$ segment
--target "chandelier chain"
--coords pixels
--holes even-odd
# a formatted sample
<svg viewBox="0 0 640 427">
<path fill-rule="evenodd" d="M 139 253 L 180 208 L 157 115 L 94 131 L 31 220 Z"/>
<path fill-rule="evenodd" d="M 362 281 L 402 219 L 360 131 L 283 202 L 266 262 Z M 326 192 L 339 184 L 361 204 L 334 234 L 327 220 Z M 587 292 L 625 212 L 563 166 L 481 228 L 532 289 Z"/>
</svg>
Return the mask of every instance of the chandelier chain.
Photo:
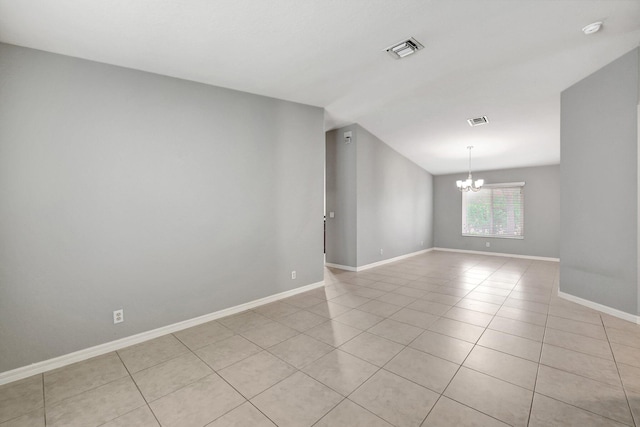
<svg viewBox="0 0 640 427">
<path fill-rule="evenodd" d="M 471 149 L 475 148 L 472 146 L 467 146 L 468 154 L 468 176 L 465 181 L 459 180 L 456 183 L 457 186 L 460 192 L 466 192 L 470 191 L 477 192 L 481 189 L 484 183 L 484 179 L 480 179 L 473 181 L 471 170 Z"/>
</svg>

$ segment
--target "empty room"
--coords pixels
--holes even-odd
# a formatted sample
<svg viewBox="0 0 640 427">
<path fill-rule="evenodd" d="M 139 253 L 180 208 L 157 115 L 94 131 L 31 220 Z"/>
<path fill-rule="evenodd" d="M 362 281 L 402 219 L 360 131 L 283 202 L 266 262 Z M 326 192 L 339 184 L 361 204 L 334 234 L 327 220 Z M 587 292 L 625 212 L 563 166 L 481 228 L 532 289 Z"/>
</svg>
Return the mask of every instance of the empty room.
<svg viewBox="0 0 640 427">
<path fill-rule="evenodd" d="M 571 426 L 640 427 L 640 0 L 423 0 L 141 0 L 0 1 L 0 427 L 193 427 L 254 426 L 304 427 Z"/>
</svg>

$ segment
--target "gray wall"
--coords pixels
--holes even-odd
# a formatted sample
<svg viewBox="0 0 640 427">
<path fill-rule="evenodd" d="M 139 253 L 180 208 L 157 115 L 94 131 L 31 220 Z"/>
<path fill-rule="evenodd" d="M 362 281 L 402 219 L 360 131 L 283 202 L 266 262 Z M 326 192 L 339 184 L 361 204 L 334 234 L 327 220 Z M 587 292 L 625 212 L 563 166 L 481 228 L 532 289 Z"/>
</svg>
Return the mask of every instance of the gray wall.
<svg viewBox="0 0 640 427">
<path fill-rule="evenodd" d="M 396 152 L 361 126 L 355 124 L 350 126 L 327 132 L 326 196 L 327 234 L 326 262 L 353 267 L 357 267 L 433 247 L 433 200 L 432 175 Z M 352 131 L 352 143 L 344 144 L 345 131 Z M 328 217 L 331 211 L 335 211 L 335 218 Z"/>
<path fill-rule="evenodd" d="M 356 267 L 356 259 L 357 209 L 356 204 L 356 156 L 357 130 L 355 125 L 326 132 L 326 250 L 325 260 L 328 263 Z M 347 130 L 353 133 L 352 142 L 348 144 L 344 143 L 344 134 Z M 334 218 L 330 218 L 329 212 L 334 212 Z"/>
<path fill-rule="evenodd" d="M 622 57 L 564 91 L 561 96 L 561 186 L 562 200 L 560 264 L 560 291 L 633 314 L 638 314 L 637 249 L 638 140 L 637 115 L 639 70 L 638 65 L 639 50 L 635 49 Z"/>
<path fill-rule="evenodd" d="M 364 128 L 357 125 L 357 265 L 361 266 L 433 247 L 433 178 L 431 174 L 399 154 Z"/>
<path fill-rule="evenodd" d="M 8 45 L 0 45 L 0 310 L 0 371 L 4 371 L 323 280 L 322 232 L 324 134 L 322 109 Z M 112 325 L 112 310 L 125 309 L 125 323 Z M 290 280 L 290 271 L 296 269 L 298 279 Z"/>
<path fill-rule="evenodd" d="M 435 176 L 434 191 L 434 227 L 435 233 L 434 246 L 445 248 L 559 258 L 560 224 L 560 165 L 547 166 L 488 171 L 472 171 L 475 179 L 484 179 L 486 184 L 524 181 L 524 239 L 509 239 L 462 236 L 461 226 L 462 218 L 462 196 L 455 184 L 456 180 L 465 179 L 467 174 L 462 172 L 457 174 Z M 486 242 L 490 242 L 490 247 L 486 248 Z"/>
</svg>

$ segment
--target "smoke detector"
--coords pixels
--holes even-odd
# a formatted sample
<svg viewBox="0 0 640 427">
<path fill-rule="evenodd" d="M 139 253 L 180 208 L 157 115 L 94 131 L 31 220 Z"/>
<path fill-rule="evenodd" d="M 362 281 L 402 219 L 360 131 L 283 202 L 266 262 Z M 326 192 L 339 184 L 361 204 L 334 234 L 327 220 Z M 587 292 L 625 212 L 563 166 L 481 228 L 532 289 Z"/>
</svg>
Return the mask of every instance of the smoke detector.
<svg viewBox="0 0 640 427">
<path fill-rule="evenodd" d="M 385 49 L 394 59 L 400 59 L 410 55 L 425 47 L 413 38 L 409 39 L 395 44 Z"/>
<path fill-rule="evenodd" d="M 473 127 L 483 125 L 488 123 L 489 122 L 487 116 L 480 116 L 482 117 L 471 118 L 467 120 L 468 124 Z"/>
<path fill-rule="evenodd" d="M 590 24 L 582 28 L 582 30 L 585 35 L 589 35 L 598 32 L 601 28 L 603 24 L 603 22 L 599 21 Z"/>
</svg>

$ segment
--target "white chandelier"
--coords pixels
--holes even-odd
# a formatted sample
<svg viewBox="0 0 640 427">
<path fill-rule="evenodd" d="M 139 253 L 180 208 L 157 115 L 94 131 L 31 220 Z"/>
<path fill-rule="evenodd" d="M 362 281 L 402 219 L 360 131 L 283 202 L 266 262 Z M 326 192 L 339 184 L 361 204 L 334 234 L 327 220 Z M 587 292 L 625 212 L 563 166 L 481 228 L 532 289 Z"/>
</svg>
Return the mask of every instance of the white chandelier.
<svg viewBox="0 0 640 427">
<path fill-rule="evenodd" d="M 476 192 L 480 190 L 484 183 L 483 179 L 476 180 L 474 183 L 471 172 L 471 149 L 475 147 L 472 146 L 466 146 L 469 151 L 469 173 L 467 178 L 465 181 L 459 180 L 456 181 L 456 184 L 460 192 L 466 192 L 471 191 Z"/>
</svg>

